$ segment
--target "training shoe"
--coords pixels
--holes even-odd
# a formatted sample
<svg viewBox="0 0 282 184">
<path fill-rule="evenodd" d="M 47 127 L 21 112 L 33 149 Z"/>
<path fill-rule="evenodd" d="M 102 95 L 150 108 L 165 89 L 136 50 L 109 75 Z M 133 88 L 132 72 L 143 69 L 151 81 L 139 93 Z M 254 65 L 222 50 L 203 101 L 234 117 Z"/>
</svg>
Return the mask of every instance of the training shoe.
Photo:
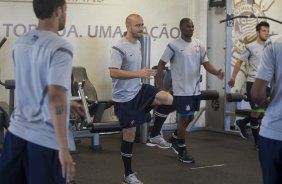
<svg viewBox="0 0 282 184">
<path fill-rule="evenodd" d="M 245 139 L 248 139 L 248 136 L 246 126 L 244 122 L 240 120 L 237 120 L 235 123 L 235 127 L 239 130 L 240 136 Z"/>
<path fill-rule="evenodd" d="M 160 135 L 156 136 L 151 138 L 151 136 L 146 144 L 148 146 L 152 146 L 150 147 L 156 146 L 162 149 L 166 149 L 171 147 L 171 143 L 169 143 Z"/>
<path fill-rule="evenodd" d="M 178 154 L 178 150 L 179 150 L 177 139 L 176 139 L 172 137 L 170 138 L 169 139 L 170 144 L 171 142 L 171 147 L 176 154 Z"/>
<path fill-rule="evenodd" d="M 133 174 L 129 174 L 126 178 L 125 176 L 122 182 L 122 184 L 144 184 L 139 180 L 137 179 L 136 174 L 137 173 L 131 173 Z"/>
<path fill-rule="evenodd" d="M 191 155 L 186 151 L 188 150 L 186 150 L 181 154 L 179 153 L 177 157 L 178 160 L 184 163 L 194 163 L 195 161 Z"/>
</svg>

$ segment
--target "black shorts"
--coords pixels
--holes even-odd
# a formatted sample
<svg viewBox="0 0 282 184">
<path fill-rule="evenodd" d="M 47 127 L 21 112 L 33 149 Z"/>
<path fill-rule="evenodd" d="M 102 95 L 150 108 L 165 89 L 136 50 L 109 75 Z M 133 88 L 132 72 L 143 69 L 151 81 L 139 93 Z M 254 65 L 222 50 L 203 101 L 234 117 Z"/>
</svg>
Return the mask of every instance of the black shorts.
<svg viewBox="0 0 282 184">
<path fill-rule="evenodd" d="M 5 138 L 3 151 L 0 157 L 0 180 L 1 184 L 27 184 L 25 183 L 34 184 L 65 184 L 66 182 L 65 178 L 63 178 L 61 165 L 59 159 L 59 154 L 58 150 L 55 150 L 32 143 L 21 138 L 15 135 L 8 131 Z"/>
<path fill-rule="evenodd" d="M 246 87 L 247 93 L 247 97 L 252 110 L 258 109 L 255 104 L 252 100 L 251 94 L 251 90 L 253 83 L 254 82 L 247 82 Z M 271 89 L 268 87 L 267 86 L 266 92 L 266 96 L 269 97 L 271 92 Z"/>
<path fill-rule="evenodd" d="M 282 145 L 282 141 L 264 137 L 260 135 L 259 138 L 259 157 L 262 173 L 263 183 L 266 184 L 281 184 L 282 182 L 281 172 L 282 159 L 281 155 Z"/>
<path fill-rule="evenodd" d="M 201 99 L 201 95 L 196 95 L 198 96 L 174 96 L 174 101 L 176 108 L 177 113 L 181 116 L 193 115 L 194 113 L 194 111 L 199 111 L 200 103 Z"/>
<path fill-rule="evenodd" d="M 115 113 L 119 120 L 121 128 L 129 128 L 138 126 L 144 123 L 145 123 L 145 114 L 153 102 L 157 93 L 161 90 L 152 86 L 148 84 L 143 84 L 142 87 L 136 96 L 131 100 L 127 102 L 121 102 L 123 103 L 118 102 L 114 102 L 114 109 Z"/>
</svg>

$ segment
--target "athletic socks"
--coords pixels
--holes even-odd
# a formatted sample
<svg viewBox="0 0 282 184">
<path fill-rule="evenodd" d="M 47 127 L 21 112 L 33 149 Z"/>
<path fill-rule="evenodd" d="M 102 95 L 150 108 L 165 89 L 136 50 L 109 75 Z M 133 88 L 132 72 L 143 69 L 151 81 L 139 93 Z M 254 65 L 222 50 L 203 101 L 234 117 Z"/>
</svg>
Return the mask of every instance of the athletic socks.
<svg viewBox="0 0 282 184">
<path fill-rule="evenodd" d="M 166 120 L 167 117 L 169 113 L 170 113 L 175 109 L 172 106 L 168 105 L 158 105 L 154 113 L 155 117 L 154 121 L 154 125 L 151 132 L 150 136 L 151 138 L 161 134 L 162 133 L 160 133 L 165 120 Z"/>
<path fill-rule="evenodd" d="M 155 110 L 155 115 L 154 124 L 152 129 L 150 135 L 151 138 L 156 136 L 159 135 L 165 120 L 166 120 L 167 116 L 166 114 L 162 114 L 156 111 Z"/>
<path fill-rule="evenodd" d="M 185 151 L 186 150 L 185 139 L 177 139 L 178 143 L 178 151 L 181 156 Z"/>
<path fill-rule="evenodd" d="M 249 116 L 245 117 L 245 118 L 240 120 L 242 123 L 243 121 L 245 125 L 249 123 L 250 121 L 250 116 Z"/>
<path fill-rule="evenodd" d="M 172 135 L 172 138 L 173 136 L 176 140 L 177 138 L 177 128 Z"/>
<path fill-rule="evenodd" d="M 176 129 L 174 133 L 172 133 L 172 135 L 169 140 L 171 143 L 176 142 L 177 142 L 177 131 Z"/>
<path fill-rule="evenodd" d="M 259 118 L 256 118 L 250 117 L 251 128 L 254 139 L 255 144 L 257 144 L 258 140 L 259 130 L 260 126 L 259 125 Z"/>
<path fill-rule="evenodd" d="M 133 148 L 133 144 L 132 142 L 128 142 L 123 140 L 121 146 L 121 154 L 124 166 L 125 172 L 125 177 L 128 176 L 128 175 L 133 173 L 131 166 Z"/>
</svg>

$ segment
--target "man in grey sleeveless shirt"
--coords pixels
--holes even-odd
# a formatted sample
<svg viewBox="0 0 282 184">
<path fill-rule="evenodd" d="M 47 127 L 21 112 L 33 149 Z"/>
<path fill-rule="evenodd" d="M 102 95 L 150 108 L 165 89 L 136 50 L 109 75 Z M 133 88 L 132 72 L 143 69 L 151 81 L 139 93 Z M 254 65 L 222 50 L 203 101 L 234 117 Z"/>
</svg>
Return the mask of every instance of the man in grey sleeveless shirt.
<svg viewBox="0 0 282 184">
<path fill-rule="evenodd" d="M 75 164 L 69 150 L 74 148 L 74 143 L 69 134 L 69 120 L 70 106 L 78 112 L 82 113 L 82 107 L 78 104 L 70 102 L 70 95 L 72 60 L 73 56 L 72 46 L 58 35 L 58 31 L 64 29 L 66 18 L 66 4 L 65 0 L 33 0 L 33 9 L 39 21 L 36 29 L 29 32 L 24 35 L 17 40 L 14 46 L 13 51 L 14 70 L 16 85 L 15 93 L 16 95 L 16 107 L 10 119 L 10 125 L 7 133 L 5 139 L 3 152 L 0 158 L 0 184 L 23 184 L 27 183 L 32 184 L 64 184 L 73 180 L 75 173 Z"/>
</svg>

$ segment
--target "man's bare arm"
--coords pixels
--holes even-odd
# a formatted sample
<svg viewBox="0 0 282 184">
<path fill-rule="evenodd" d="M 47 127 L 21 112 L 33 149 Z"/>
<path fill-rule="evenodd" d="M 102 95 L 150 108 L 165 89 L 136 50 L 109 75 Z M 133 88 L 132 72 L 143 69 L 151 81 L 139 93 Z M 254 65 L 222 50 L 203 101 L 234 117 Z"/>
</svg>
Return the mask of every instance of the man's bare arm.
<svg viewBox="0 0 282 184">
<path fill-rule="evenodd" d="M 261 79 L 256 78 L 255 82 L 253 83 L 251 91 L 251 95 L 252 99 L 258 107 L 266 108 L 268 106 L 269 102 L 269 98 L 267 98 L 266 93 L 266 89 L 269 82 Z"/>
<path fill-rule="evenodd" d="M 48 86 L 48 93 L 49 105 L 56 136 L 59 146 L 59 157 L 62 169 L 62 173 L 63 177 L 65 177 L 68 182 L 74 179 L 75 173 L 75 165 L 73 160 L 70 154 L 68 146 L 67 133 L 67 108 L 66 93 L 66 89 L 60 86 L 55 85 L 52 85 Z"/>
<path fill-rule="evenodd" d="M 110 75 L 112 78 L 125 79 L 142 78 L 149 78 L 156 75 L 156 71 L 151 69 L 145 68 L 142 69 L 138 71 L 131 71 L 123 70 L 115 68 L 110 67 L 109 69 L 110 71 Z"/>
</svg>

